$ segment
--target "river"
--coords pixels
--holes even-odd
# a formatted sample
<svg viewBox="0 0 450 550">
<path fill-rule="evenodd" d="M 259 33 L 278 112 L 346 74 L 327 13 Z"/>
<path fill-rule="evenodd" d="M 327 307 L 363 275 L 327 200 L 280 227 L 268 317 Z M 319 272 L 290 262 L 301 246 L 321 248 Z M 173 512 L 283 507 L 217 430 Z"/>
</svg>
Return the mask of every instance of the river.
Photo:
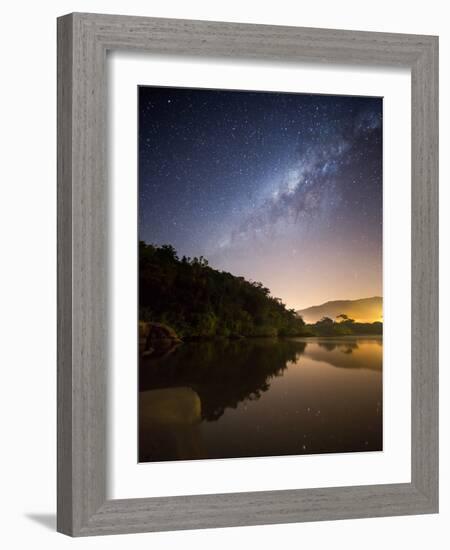
<svg viewBox="0 0 450 550">
<path fill-rule="evenodd" d="M 332 338 L 250 339 L 183 343 L 161 357 L 141 358 L 139 372 L 139 462 L 178 460 L 248 457 L 374 451 L 382 450 L 382 337 L 336 337 Z"/>
</svg>

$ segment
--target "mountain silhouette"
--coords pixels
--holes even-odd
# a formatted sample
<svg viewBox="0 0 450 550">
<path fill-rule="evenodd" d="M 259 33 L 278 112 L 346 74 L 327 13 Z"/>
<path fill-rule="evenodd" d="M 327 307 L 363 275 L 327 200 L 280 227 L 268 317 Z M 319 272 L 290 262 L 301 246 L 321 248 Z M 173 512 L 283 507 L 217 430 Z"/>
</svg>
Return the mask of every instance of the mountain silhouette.
<svg viewBox="0 0 450 550">
<path fill-rule="evenodd" d="M 330 301 L 323 304 L 314 306 L 297 311 L 298 315 L 302 316 L 304 321 L 309 324 L 315 323 L 323 317 L 329 317 L 334 320 L 339 314 L 344 314 L 358 322 L 367 323 L 378 321 L 382 321 L 382 298 L 378 296 L 354 300 L 342 300 Z"/>
</svg>

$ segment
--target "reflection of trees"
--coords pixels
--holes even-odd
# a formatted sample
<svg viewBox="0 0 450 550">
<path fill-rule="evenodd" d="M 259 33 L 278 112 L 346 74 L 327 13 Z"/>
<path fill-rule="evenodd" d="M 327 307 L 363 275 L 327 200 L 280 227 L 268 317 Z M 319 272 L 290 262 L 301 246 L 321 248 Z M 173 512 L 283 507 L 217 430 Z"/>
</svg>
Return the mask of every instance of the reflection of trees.
<svg viewBox="0 0 450 550">
<path fill-rule="evenodd" d="M 340 350 L 342 353 L 351 354 L 354 350 L 358 349 L 358 344 L 356 340 L 352 341 L 347 340 L 344 342 L 338 342 L 334 341 L 322 342 L 318 341 L 318 346 L 327 350 L 328 351 Z"/>
<path fill-rule="evenodd" d="M 308 345 L 305 355 L 314 360 L 327 363 L 333 366 L 341 368 L 362 369 L 367 369 L 377 371 L 382 371 L 382 338 L 375 338 L 366 340 L 362 339 L 356 340 L 346 338 L 345 340 L 317 340 Z"/>
<path fill-rule="evenodd" d="M 208 420 L 216 420 L 221 417 L 226 408 L 236 408 L 239 402 L 246 400 L 257 400 L 270 386 L 270 380 L 283 372 L 289 362 L 295 362 L 305 349 L 307 343 L 294 340 L 247 339 L 238 341 L 220 340 L 206 342 L 184 343 L 169 356 L 163 359 L 141 358 L 139 379 L 140 391 L 179 386 L 191 387 L 201 397 L 202 417 Z"/>
</svg>

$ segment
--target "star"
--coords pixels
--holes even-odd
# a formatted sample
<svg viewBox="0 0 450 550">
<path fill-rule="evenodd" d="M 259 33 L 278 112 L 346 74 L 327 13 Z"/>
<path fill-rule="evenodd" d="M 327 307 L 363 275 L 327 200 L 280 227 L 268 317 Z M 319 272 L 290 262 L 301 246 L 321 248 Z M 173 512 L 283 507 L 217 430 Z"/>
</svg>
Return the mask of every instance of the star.
<svg viewBox="0 0 450 550">
<path fill-rule="evenodd" d="M 321 277 L 314 278 L 314 273 L 336 272 L 333 285 L 341 285 L 344 293 L 346 281 L 352 279 L 355 270 L 361 273 L 371 257 L 381 258 L 382 245 L 382 102 L 381 98 L 262 92 L 253 92 L 140 86 L 139 91 L 139 237 L 149 243 L 173 245 L 180 256 L 205 256 L 213 267 L 261 281 L 290 307 L 298 307 L 300 297 L 319 287 Z M 359 276 L 360 296 L 381 294 L 381 260 L 370 283 Z M 355 234 L 365 245 L 362 251 L 355 251 L 351 244 Z M 320 299 L 326 300 L 326 290 L 321 290 Z"/>
</svg>

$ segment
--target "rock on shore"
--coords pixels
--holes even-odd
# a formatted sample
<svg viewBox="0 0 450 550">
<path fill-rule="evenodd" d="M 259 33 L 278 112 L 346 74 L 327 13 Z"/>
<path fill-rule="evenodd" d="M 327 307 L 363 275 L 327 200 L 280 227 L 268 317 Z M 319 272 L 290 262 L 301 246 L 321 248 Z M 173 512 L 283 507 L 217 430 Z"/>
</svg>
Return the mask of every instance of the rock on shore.
<svg viewBox="0 0 450 550">
<path fill-rule="evenodd" d="M 181 341 L 175 331 L 170 327 L 161 323 L 139 321 L 139 353 L 142 355 L 150 355 L 171 349 Z"/>
</svg>

